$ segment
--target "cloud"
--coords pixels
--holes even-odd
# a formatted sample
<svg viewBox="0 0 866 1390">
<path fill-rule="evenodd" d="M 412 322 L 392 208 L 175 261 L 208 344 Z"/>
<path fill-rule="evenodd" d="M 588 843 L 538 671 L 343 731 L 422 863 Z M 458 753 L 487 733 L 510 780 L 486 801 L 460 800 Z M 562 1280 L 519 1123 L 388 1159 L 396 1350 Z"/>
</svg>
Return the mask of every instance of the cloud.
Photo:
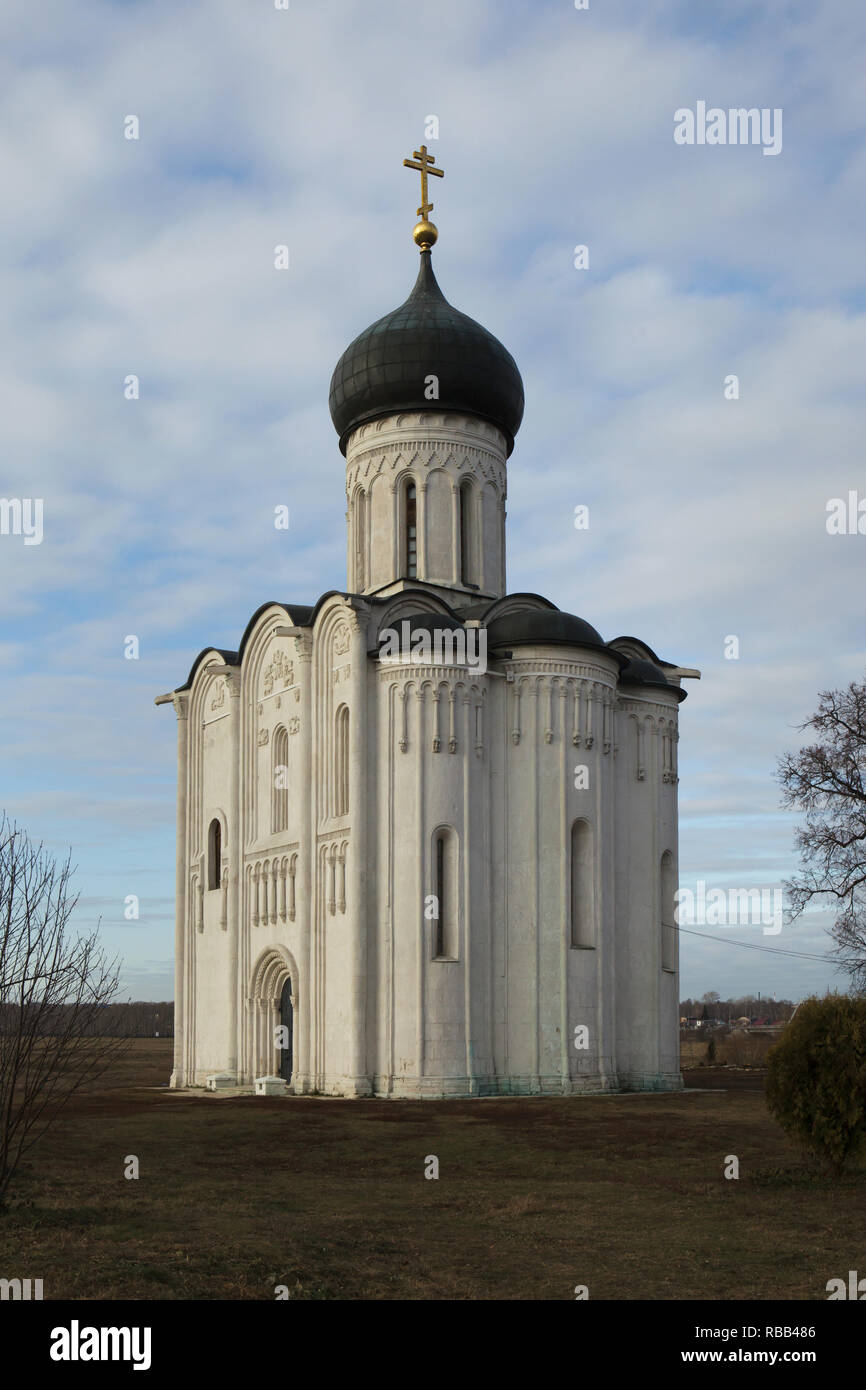
<svg viewBox="0 0 866 1390">
<path fill-rule="evenodd" d="M 34 832 L 80 848 L 81 890 L 92 900 L 137 891 L 144 847 L 161 919 L 137 944 L 124 932 L 130 970 L 172 950 L 174 719 L 151 699 L 184 680 L 193 656 L 208 644 L 235 648 L 249 616 L 266 598 L 308 602 L 345 581 L 343 464 L 326 409 L 330 372 L 347 341 L 410 292 L 415 183 L 400 165 L 432 112 L 440 116 L 437 273 L 447 298 L 498 334 L 516 357 L 527 385 L 527 415 L 509 466 L 509 588 L 540 591 L 604 632 L 642 635 L 661 655 L 704 670 L 681 712 L 682 871 L 705 877 L 791 872 L 791 819 L 778 811 L 773 766 L 824 689 L 863 674 L 865 645 L 861 601 L 864 538 L 826 535 L 826 500 L 862 485 L 864 305 L 859 225 L 864 161 L 862 79 L 866 16 L 845 2 L 728 4 L 724 17 L 688 3 L 596 6 L 582 14 L 563 4 L 440 3 L 432 12 L 347 0 L 338 8 L 294 1 L 289 13 L 222 0 L 136 5 L 85 0 L 74 7 L 6 0 L 0 111 L 13 136 L 0 150 L 9 254 L 0 272 L 5 495 L 44 498 L 43 545 L 0 536 L 2 750 L 7 804 Z M 774 160 L 751 148 L 675 147 L 673 111 L 697 101 L 784 108 L 784 151 Z M 724 963 L 747 952 L 690 939 L 683 947 L 683 991 L 738 990 L 737 978 L 796 995 L 815 972 L 786 958 Z M 290 506 L 291 530 L 274 532 L 273 506 Z M 573 530 L 576 504 L 590 505 L 590 531 Z M 291 270 L 274 270 L 274 246 L 289 245 Z M 141 140 L 123 139 L 126 114 L 139 115 Z M 140 661 L 123 660 L 128 633 L 140 637 Z M 573 269 L 577 243 L 589 245 L 590 269 Z M 740 377 L 740 399 L 723 398 L 728 374 Z M 724 639 L 739 636 L 739 660 L 724 659 Z M 140 377 L 139 400 L 123 396 L 128 374 Z"/>
</svg>

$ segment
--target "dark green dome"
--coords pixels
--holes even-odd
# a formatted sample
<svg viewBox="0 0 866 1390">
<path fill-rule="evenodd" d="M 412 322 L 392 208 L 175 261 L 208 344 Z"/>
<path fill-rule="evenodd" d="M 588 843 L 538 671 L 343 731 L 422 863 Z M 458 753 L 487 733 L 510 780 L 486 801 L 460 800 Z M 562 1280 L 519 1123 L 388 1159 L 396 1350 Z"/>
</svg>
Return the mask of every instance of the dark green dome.
<svg viewBox="0 0 866 1390">
<path fill-rule="evenodd" d="M 344 454 L 349 434 L 359 425 L 382 416 L 408 410 L 462 411 L 492 422 L 505 433 L 509 454 L 524 413 L 524 392 L 520 374 L 512 356 L 494 336 L 472 319 L 452 307 L 443 296 L 432 269 L 430 251 L 421 252 L 419 273 L 414 288 L 405 303 L 369 327 L 350 344 L 335 367 L 330 387 L 329 408 Z M 435 402 L 425 398 L 425 380 L 432 375 L 438 378 L 439 395 Z"/>
</svg>

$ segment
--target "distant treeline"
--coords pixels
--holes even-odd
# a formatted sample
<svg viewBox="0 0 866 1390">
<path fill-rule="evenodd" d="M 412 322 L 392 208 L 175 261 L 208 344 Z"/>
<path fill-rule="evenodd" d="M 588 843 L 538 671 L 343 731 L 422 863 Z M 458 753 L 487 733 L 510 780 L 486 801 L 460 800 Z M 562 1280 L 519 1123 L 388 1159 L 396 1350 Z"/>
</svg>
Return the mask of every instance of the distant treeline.
<svg viewBox="0 0 866 1390">
<path fill-rule="evenodd" d="M 760 1020 L 768 1024 L 788 1021 L 793 1013 L 795 1006 L 791 1000 L 775 1000 L 749 995 L 734 999 L 721 1000 L 717 994 L 710 992 L 699 1000 L 687 999 L 680 1003 L 680 1017 L 726 1022 L 731 1022 L 741 1017 Z"/>
<path fill-rule="evenodd" d="M 102 1005 L 95 1014 L 89 1027 L 81 1031 L 88 1035 L 108 1037 L 174 1037 L 174 1003 L 170 1002 L 127 1002 Z M 55 1005 L 42 1010 L 38 1031 L 45 1035 L 62 1033 L 68 1024 L 69 1006 Z M 21 1024 L 20 1011 L 13 1003 L 0 1003 L 0 1034 L 13 1035 L 19 1031 Z"/>
</svg>

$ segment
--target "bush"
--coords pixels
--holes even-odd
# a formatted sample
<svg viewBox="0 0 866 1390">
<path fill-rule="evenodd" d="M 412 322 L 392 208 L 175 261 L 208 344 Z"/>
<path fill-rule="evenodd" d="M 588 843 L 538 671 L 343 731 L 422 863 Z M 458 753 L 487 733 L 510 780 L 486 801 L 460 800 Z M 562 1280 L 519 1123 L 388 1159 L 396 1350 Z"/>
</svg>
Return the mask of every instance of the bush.
<svg viewBox="0 0 866 1390">
<path fill-rule="evenodd" d="M 866 998 L 831 996 L 804 1001 L 769 1056 L 766 1095 L 768 1109 L 784 1130 L 817 1156 L 824 1166 L 839 1174 L 846 1162 L 855 1156 L 866 1134 Z"/>
<path fill-rule="evenodd" d="M 711 1036 L 707 1048 L 706 1059 L 707 1065 L 713 1065 L 716 1061 L 716 1042 L 715 1038 Z"/>
</svg>

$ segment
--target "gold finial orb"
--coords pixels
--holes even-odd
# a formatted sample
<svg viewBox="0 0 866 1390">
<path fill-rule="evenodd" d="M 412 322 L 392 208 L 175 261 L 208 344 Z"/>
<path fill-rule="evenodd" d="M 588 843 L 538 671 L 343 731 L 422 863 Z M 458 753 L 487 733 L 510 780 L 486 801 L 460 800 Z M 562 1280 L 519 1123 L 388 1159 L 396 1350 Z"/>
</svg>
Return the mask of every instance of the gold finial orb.
<svg viewBox="0 0 866 1390">
<path fill-rule="evenodd" d="M 417 210 L 419 220 L 413 231 L 413 238 L 421 251 L 429 251 L 438 239 L 438 230 L 428 219 L 428 215 L 433 209 L 433 203 L 428 200 L 428 176 L 444 177 L 444 171 L 435 167 L 436 158 L 428 153 L 426 145 L 422 145 L 419 150 L 414 151 L 414 160 L 404 159 L 403 164 L 419 172 L 421 177 L 421 204 Z"/>
<path fill-rule="evenodd" d="M 413 229 L 413 239 L 421 251 L 430 250 L 438 238 L 438 230 L 433 223 L 425 219 L 418 222 Z"/>
</svg>

